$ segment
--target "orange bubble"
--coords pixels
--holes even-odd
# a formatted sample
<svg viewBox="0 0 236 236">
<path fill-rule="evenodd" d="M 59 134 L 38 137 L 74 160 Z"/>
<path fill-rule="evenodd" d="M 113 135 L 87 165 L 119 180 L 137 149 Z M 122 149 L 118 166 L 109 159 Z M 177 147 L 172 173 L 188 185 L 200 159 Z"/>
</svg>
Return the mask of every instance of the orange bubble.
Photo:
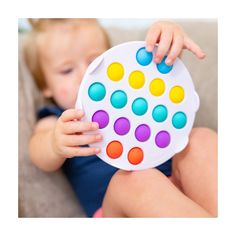
<svg viewBox="0 0 236 236">
<path fill-rule="evenodd" d="M 136 165 L 142 162 L 143 158 L 143 150 L 141 148 L 135 147 L 131 149 L 128 154 L 128 160 L 131 164 Z"/>
<path fill-rule="evenodd" d="M 110 158 L 115 159 L 121 156 L 122 152 L 123 152 L 123 148 L 122 144 L 118 141 L 113 141 L 111 142 L 107 145 L 107 146 L 106 150 L 107 154 Z"/>
</svg>

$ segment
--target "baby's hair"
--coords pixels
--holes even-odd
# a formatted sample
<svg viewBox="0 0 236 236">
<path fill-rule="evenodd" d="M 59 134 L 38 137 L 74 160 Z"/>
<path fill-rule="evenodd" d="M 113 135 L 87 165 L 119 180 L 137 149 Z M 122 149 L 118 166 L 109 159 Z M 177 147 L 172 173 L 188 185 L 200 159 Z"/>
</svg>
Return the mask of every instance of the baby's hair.
<svg viewBox="0 0 236 236">
<path fill-rule="evenodd" d="M 39 89 L 41 90 L 45 89 L 47 85 L 46 84 L 45 78 L 39 58 L 38 48 L 37 41 L 39 37 L 39 35 L 47 30 L 49 26 L 64 23 L 64 24 L 68 23 L 72 25 L 74 24 L 75 26 L 87 24 L 93 24 L 99 27 L 104 35 L 105 43 L 108 50 L 110 47 L 110 41 L 106 31 L 105 30 L 98 22 L 96 19 L 83 18 L 73 19 L 53 18 L 45 19 L 47 18 L 43 19 L 28 19 L 28 23 L 29 22 L 31 26 L 31 30 L 28 34 L 26 38 L 24 50 L 24 55 L 26 63 L 29 69 L 32 74 L 35 81 Z"/>
</svg>

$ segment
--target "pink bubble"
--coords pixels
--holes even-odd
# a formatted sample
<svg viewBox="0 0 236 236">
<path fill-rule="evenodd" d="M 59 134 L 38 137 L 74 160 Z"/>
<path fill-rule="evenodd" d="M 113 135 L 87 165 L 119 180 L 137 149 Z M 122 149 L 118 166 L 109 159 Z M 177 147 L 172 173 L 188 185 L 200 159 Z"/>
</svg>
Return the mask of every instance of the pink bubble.
<svg viewBox="0 0 236 236">
<path fill-rule="evenodd" d="M 116 133 L 120 135 L 124 135 L 128 133 L 130 129 L 130 123 L 128 119 L 124 117 L 120 117 L 122 118 L 117 119 L 114 124 L 114 129 Z"/>
<path fill-rule="evenodd" d="M 102 129 L 106 127 L 108 125 L 109 121 L 109 116 L 107 112 L 103 110 L 98 110 L 100 111 L 97 111 L 93 114 L 92 119 L 93 122 L 97 122 L 99 124 L 99 128 Z"/>
<path fill-rule="evenodd" d="M 135 136 L 138 141 L 143 142 L 148 140 L 150 136 L 151 133 L 150 128 L 149 126 L 145 124 L 142 124 L 138 126 L 135 131 Z"/>
<path fill-rule="evenodd" d="M 170 134 L 166 131 L 161 131 L 156 135 L 155 140 L 155 142 L 158 147 L 163 148 L 167 147 L 170 143 Z"/>
</svg>

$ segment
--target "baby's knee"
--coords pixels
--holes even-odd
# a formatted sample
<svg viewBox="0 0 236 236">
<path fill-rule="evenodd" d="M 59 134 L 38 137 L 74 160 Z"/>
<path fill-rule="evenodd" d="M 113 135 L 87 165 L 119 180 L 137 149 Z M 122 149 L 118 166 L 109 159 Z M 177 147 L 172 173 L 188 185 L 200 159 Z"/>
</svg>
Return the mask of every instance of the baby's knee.
<svg viewBox="0 0 236 236">
<path fill-rule="evenodd" d="M 113 185 L 118 188 L 126 188 L 130 190 L 133 189 L 138 188 L 149 183 L 151 179 L 160 177 L 160 179 L 163 175 L 159 170 L 155 169 L 145 169 L 147 170 L 130 171 L 118 170 L 114 176 L 112 178 L 110 184 Z"/>
<path fill-rule="evenodd" d="M 162 182 L 162 179 L 166 177 L 159 171 L 155 169 L 148 169 L 144 170 L 134 171 L 129 171 L 119 170 L 114 174 L 109 184 L 104 198 L 102 207 L 105 215 L 111 215 L 111 205 L 113 214 L 115 210 L 117 215 L 121 215 L 131 207 L 137 203 L 136 200 L 141 199 L 148 191 L 151 187 L 153 181 L 155 180 L 155 183 Z"/>
<path fill-rule="evenodd" d="M 207 157 L 216 157 L 217 147 L 217 136 L 216 132 L 208 128 L 194 128 L 191 133 L 189 139 L 189 143 L 186 149 L 188 150 L 186 151 L 192 154 L 188 156 L 190 156 L 193 158 L 194 156 L 198 158 L 199 159 L 200 157 L 204 157 L 204 160 Z"/>
<path fill-rule="evenodd" d="M 190 161 L 191 163 L 195 162 L 204 164 L 207 160 L 211 162 L 213 161 L 215 163 L 217 159 L 217 133 L 214 131 L 208 128 L 193 128 L 190 134 L 189 138 L 189 142 L 186 148 L 182 151 L 174 156 L 172 166 L 173 164 L 173 171 L 177 177 L 179 175 L 178 170 L 179 172 L 179 166 Z"/>
<path fill-rule="evenodd" d="M 116 198 L 118 196 L 122 198 L 127 198 L 127 195 L 131 196 L 132 195 L 141 194 L 144 189 L 148 186 L 149 186 L 152 181 L 152 179 L 158 180 L 159 177 L 160 180 L 163 178 L 163 174 L 159 171 L 155 169 L 147 169 L 145 170 L 133 171 L 129 171 L 119 170 L 114 174 L 108 186 L 106 195 L 107 195 L 112 198 Z"/>
<path fill-rule="evenodd" d="M 217 141 L 217 133 L 213 130 L 208 128 L 202 127 L 198 127 L 200 128 L 193 128 L 190 134 L 189 143 L 192 147 L 193 148 L 198 148 L 202 146 L 204 146 L 215 145 Z"/>
</svg>

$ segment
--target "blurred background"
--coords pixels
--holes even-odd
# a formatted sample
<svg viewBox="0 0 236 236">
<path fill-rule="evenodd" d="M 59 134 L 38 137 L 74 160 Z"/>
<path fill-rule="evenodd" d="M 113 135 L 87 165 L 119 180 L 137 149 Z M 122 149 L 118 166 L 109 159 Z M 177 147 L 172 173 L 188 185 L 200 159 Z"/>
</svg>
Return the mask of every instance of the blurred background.
<svg viewBox="0 0 236 236">
<path fill-rule="evenodd" d="M 124 19 L 98 19 L 101 25 L 102 25 L 105 27 L 112 27 L 117 26 L 115 27 L 130 28 L 143 28 L 148 27 L 157 20 L 155 19 L 126 19 L 122 18 Z M 19 31 L 27 31 L 31 28 L 27 20 L 28 19 L 22 18 L 18 20 L 18 23 Z"/>
</svg>

